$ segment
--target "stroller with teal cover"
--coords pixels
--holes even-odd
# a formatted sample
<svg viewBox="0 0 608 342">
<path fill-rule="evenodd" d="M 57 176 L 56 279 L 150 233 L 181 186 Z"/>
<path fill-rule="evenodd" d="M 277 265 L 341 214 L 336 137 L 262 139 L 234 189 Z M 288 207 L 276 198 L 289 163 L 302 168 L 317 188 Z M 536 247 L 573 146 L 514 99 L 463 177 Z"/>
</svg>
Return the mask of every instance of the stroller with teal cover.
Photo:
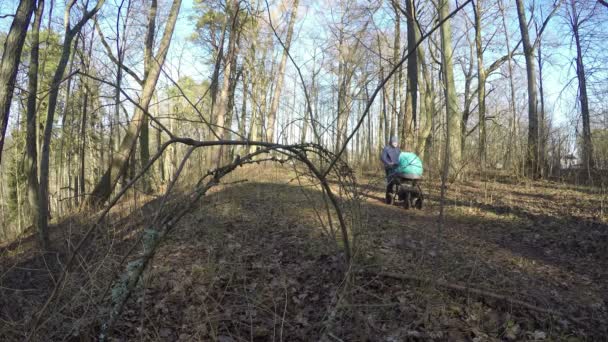
<svg viewBox="0 0 608 342">
<path fill-rule="evenodd" d="M 396 168 L 392 169 L 387 178 L 387 183 L 386 200 L 387 204 L 395 204 L 399 202 L 407 209 L 411 208 L 422 209 L 424 198 L 424 194 L 420 185 L 422 178 L 423 171 L 422 162 L 416 154 L 409 152 L 401 152 L 399 159 L 399 164 Z"/>
</svg>

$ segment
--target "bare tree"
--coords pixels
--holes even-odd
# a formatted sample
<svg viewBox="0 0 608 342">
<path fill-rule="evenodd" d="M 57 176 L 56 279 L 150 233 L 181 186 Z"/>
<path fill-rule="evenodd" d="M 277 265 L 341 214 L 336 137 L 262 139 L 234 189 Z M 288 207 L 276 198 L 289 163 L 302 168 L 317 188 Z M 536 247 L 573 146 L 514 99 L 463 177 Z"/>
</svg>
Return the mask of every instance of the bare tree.
<svg viewBox="0 0 608 342">
<path fill-rule="evenodd" d="M 590 170 L 594 168 L 593 149 L 593 145 L 591 133 L 590 113 L 587 86 L 585 66 L 583 60 L 583 52 L 581 34 L 580 30 L 581 26 L 591 18 L 593 12 L 584 15 L 581 7 L 594 5 L 584 1 L 574 0 L 569 0 L 569 6 L 567 6 L 567 14 L 572 32 L 576 48 L 576 74 L 578 82 L 578 96 L 582 119 L 583 130 L 582 135 L 583 145 L 582 161 L 584 166 L 590 175 Z"/>
<path fill-rule="evenodd" d="M 237 82 L 234 76 L 236 68 L 236 57 L 238 53 L 238 46 L 240 37 L 239 18 L 240 6 L 239 1 L 233 0 L 227 4 L 228 19 L 231 23 L 228 47 L 228 51 L 225 57 L 224 77 L 222 82 L 222 86 L 214 113 L 218 130 L 218 139 L 221 140 L 225 137 L 226 128 L 230 131 L 230 127 L 224 127 L 228 121 L 225 117 L 232 111 L 229 107 L 229 101 L 231 85 L 231 81 Z M 226 149 L 222 146 L 218 146 L 217 151 L 217 162 L 218 166 L 222 161 L 222 157 Z"/>
<path fill-rule="evenodd" d="M 72 43 L 74 39 L 79 33 L 89 19 L 90 19 L 99 11 L 105 0 L 99 0 L 95 6 L 91 11 L 85 10 L 81 19 L 72 27 L 70 23 L 70 13 L 77 0 L 73 0 L 66 6 L 64 18 L 64 24 L 65 28 L 63 45 L 61 57 L 53 77 L 49 94 L 48 106 L 46 122 L 44 130 L 40 166 L 40 203 L 39 230 L 43 232 L 48 232 L 49 200 L 49 166 L 51 138 L 54 119 L 60 87 L 69 58 L 72 47 Z"/>
<path fill-rule="evenodd" d="M 276 74 L 276 83 L 272 100 L 268 114 L 268 122 L 266 134 L 266 141 L 270 142 L 274 142 L 274 134 L 276 122 L 276 116 L 281 95 L 286 64 L 289 51 L 292 39 L 294 26 L 296 20 L 297 12 L 299 4 L 299 0 L 294 0 L 292 5 L 290 18 L 288 24 L 287 35 L 284 42 L 285 47 L 283 51 L 278 71 Z"/>
<path fill-rule="evenodd" d="M 101 204 L 108 199 L 116 185 L 121 175 L 125 172 L 128 165 L 128 161 L 136 144 L 139 133 L 144 122 L 144 116 L 148 115 L 147 110 L 155 90 L 158 79 L 168 51 L 177 18 L 181 4 L 181 0 L 174 0 L 172 4 L 163 35 L 156 55 L 152 57 L 152 61 L 148 64 L 149 70 L 146 71 L 142 87 L 142 92 L 137 105 L 135 112 L 120 146 L 118 151 L 113 156 L 112 161 L 100 180 L 95 187 L 90 197 L 88 198 L 87 203 L 93 205 Z"/>
</svg>

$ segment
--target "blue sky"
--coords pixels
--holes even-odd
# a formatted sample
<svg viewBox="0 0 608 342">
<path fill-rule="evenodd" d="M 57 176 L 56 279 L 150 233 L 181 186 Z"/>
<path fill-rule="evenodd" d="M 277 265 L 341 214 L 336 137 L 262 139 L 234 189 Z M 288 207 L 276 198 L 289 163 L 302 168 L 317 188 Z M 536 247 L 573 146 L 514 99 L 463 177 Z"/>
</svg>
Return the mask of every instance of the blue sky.
<svg viewBox="0 0 608 342">
<path fill-rule="evenodd" d="M 544 72 L 544 85 L 549 111 L 552 112 L 554 125 L 567 125 L 577 118 L 575 109 L 576 89 L 577 81 L 570 83 L 570 87 L 564 91 L 564 87 L 575 75 L 572 64 L 573 48 L 569 43 L 569 34 L 564 34 L 563 18 L 556 16 L 552 20 L 547 29 L 543 38 L 548 43 L 560 43 L 557 47 L 545 48 L 550 54 L 547 59 Z M 293 45 L 292 53 L 298 62 L 303 64 L 310 59 L 311 53 L 314 49 L 312 37 L 317 36 L 323 40 L 328 37 L 329 27 L 327 21 L 331 21 L 332 9 L 338 7 L 331 1 L 310 1 L 302 0 L 298 14 L 299 20 L 296 29 L 297 37 Z M 209 68 L 196 58 L 202 51 L 187 41 L 193 30 L 193 21 L 188 18 L 194 14 L 192 0 L 183 0 L 182 6 L 169 57 L 169 68 L 173 73 L 177 73 L 177 66 L 181 60 L 180 76 L 190 75 L 197 79 L 209 78 Z M 15 11 L 18 0 L 0 0 L 0 14 L 11 13 Z M 509 29 L 511 33 L 512 45 L 519 39 L 519 32 L 514 16 L 514 11 L 510 11 Z M 0 19 L 0 29 L 6 31 L 10 22 L 11 18 Z M 488 53 L 486 59 L 490 64 L 496 55 L 502 55 L 505 51 L 498 51 L 494 54 Z M 57 1 L 55 8 L 55 14 L 60 13 L 62 1 Z M 540 5 L 546 6 L 553 1 L 543 0 Z M 523 68 L 523 64 L 519 56 L 518 65 Z M 455 40 L 460 34 L 456 31 L 453 36 Z M 288 73 L 295 71 L 288 65 Z M 402 34 L 402 42 L 405 42 L 405 34 Z"/>
</svg>

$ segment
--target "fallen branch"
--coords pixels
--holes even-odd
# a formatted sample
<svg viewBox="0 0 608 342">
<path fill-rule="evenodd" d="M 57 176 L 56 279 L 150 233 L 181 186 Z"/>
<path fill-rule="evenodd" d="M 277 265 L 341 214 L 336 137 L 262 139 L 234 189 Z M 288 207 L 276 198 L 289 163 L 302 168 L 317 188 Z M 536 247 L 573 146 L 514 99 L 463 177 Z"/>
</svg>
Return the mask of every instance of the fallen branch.
<svg viewBox="0 0 608 342">
<path fill-rule="evenodd" d="M 272 157 L 265 159 L 254 159 L 253 157 L 275 151 L 285 156 L 289 159 L 296 159 L 305 164 L 319 181 L 337 214 L 343 239 L 346 261 L 350 261 L 350 246 L 347 225 L 337 198 L 332 192 L 327 179 L 328 172 L 322 173 L 306 154 L 310 153 L 315 156 L 316 161 L 322 165 L 336 160 L 335 155 L 318 144 L 307 143 L 303 144 L 287 145 L 255 141 L 222 140 L 216 141 L 202 141 L 184 137 L 176 137 L 171 133 L 171 139 L 164 143 L 159 150 L 134 178 L 110 201 L 107 206 L 98 216 L 94 223 L 86 232 L 72 251 L 51 293 L 45 302 L 33 317 L 29 326 L 26 341 L 31 340 L 36 334 L 41 324 L 46 323 L 51 316 L 44 319 L 44 316 L 51 305 L 57 298 L 67 279 L 73 265 L 79 256 L 79 252 L 99 228 L 104 219 L 111 209 L 135 183 L 143 176 L 170 145 L 175 144 L 181 144 L 195 148 L 216 146 L 220 145 L 229 146 L 258 146 L 257 151 L 242 158 L 237 157 L 234 162 L 223 167 L 209 171 L 205 177 L 201 178 L 189 197 L 191 206 L 211 187 L 219 184 L 219 179 L 239 166 L 250 163 L 258 163 L 266 160 L 283 163 L 287 160 Z M 174 224 L 191 209 L 189 205 L 185 210 L 166 217 L 156 225 L 154 230 L 148 230 L 144 238 L 152 248 L 145 251 L 144 255 L 149 254 L 150 259 L 153 255 L 153 251 Z M 339 179 L 350 179 L 349 184 L 354 182 L 352 170 L 342 160 L 333 170 Z M 115 320 L 119 316 L 125 301 L 119 291 L 114 293 L 115 303 L 124 302 L 114 308 L 108 326 L 103 331 L 109 331 Z M 130 275 L 141 274 L 147 263 L 148 257 L 144 257 L 135 262 L 128 265 Z M 124 286 L 122 290 L 133 288 L 137 283 L 139 276 L 121 280 Z M 213 177 L 208 183 L 204 182 L 209 176 Z"/>
<path fill-rule="evenodd" d="M 190 199 L 189 203 L 174 215 L 168 215 L 157 228 L 153 226 L 145 230 L 143 240 L 144 251 L 141 256 L 127 265 L 127 270 L 114 285 L 112 289 L 112 306 L 109 319 L 102 325 L 99 337 L 99 341 L 105 341 L 114 324 L 120 316 L 124 306 L 136 287 L 144 270 L 155 254 L 158 247 L 167 235 L 180 220 L 193 209 L 199 200 L 213 187 L 220 184 L 220 179 L 235 169 L 260 154 L 267 153 L 270 149 L 263 149 L 248 155 L 240 160 L 240 158 L 229 164 L 209 172 L 201 178 L 204 180 L 209 176 L 213 177 L 205 184 L 198 187 L 189 195 Z M 176 173 L 174 180 L 167 191 L 167 195 L 175 183 L 194 147 L 191 148 L 183 159 Z"/>
</svg>

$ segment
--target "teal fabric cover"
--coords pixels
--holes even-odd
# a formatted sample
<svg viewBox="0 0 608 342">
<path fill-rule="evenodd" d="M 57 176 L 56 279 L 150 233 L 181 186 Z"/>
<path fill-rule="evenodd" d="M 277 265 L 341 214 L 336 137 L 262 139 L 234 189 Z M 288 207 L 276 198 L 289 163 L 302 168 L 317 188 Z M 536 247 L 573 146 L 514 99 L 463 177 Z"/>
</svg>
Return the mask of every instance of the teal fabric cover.
<svg viewBox="0 0 608 342">
<path fill-rule="evenodd" d="M 423 172 L 423 167 L 422 162 L 418 156 L 414 153 L 408 152 L 401 152 L 399 156 L 399 163 L 398 167 L 394 169 L 393 173 L 412 174 L 422 176 Z"/>
</svg>

